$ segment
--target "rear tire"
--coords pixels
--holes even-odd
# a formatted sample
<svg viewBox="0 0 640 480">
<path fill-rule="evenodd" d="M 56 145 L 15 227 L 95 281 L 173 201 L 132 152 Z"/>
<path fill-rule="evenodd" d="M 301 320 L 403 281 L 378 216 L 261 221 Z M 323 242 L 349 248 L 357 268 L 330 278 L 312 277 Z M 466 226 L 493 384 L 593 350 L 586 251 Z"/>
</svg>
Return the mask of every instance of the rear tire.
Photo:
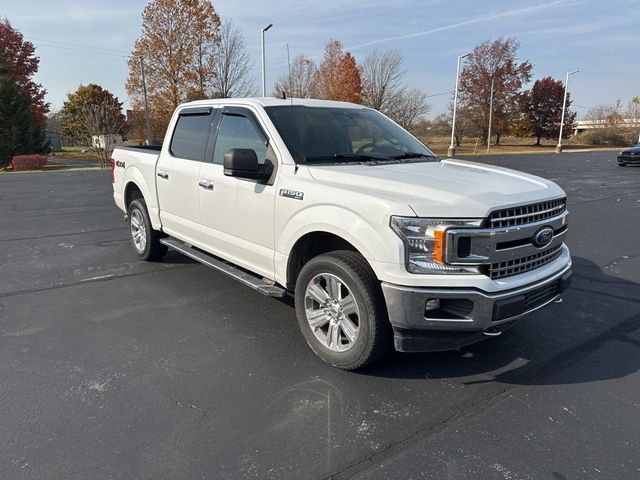
<svg viewBox="0 0 640 480">
<path fill-rule="evenodd" d="M 351 251 L 338 251 L 317 256 L 302 267 L 296 283 L 295 298 L 296 313 L 301 331 L 310 347 L 322 360 L 331 365 L 346 370 L 354 370 L 369 365 L 386 354 L 391 344 L 391 330 L 379 282 L 365 259 L 358 253 Z"/>
<path fill-rule="evenodd" d="M 157 230 L 153 230 L 146 205 L 143 199 L 139 198 L 132 201 L 128 209 L 128 217 L 129 235 L 134 252 L 139 259 L 147 261 L 153 261 L 162 259 L 168 250 L 167 246 L 160 243 L 163 234 Z"/>
</svg>

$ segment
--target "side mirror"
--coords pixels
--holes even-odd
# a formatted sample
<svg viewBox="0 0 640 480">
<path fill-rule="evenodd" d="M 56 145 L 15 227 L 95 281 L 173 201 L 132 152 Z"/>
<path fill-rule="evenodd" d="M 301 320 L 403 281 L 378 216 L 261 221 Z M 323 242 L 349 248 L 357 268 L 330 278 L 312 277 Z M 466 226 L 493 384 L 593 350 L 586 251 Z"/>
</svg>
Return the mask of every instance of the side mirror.
<svg viewBox="0 0 640 480">
<path fill-rule="evenodd" d="M 260 165 L 256 154 L 253 149 L 243 149 L 236 148 L 228 150 L 224 155 L 224 175 L 229 176 L 257 180 L 266 180 L 271 177 L 271 172 L 265 171 L 264 165 Z"/>
</svg>

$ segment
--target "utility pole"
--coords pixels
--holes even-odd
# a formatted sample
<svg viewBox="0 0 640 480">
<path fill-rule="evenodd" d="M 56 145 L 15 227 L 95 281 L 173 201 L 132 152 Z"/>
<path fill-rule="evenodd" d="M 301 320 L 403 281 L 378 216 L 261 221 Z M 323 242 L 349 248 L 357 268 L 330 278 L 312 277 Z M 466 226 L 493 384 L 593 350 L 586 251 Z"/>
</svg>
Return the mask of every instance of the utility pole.
<svg viewBox="0 0 640 480">
<path fill-rule="evenodd" d="M 140 56 L 141 73 L 142 77 L 143 91 L 144 97 L 145 119 L 145 127 L 146 141 L 147 145 L 151 145 L 151 126 L 149 112 L 148 103 L 148 99 L 146 81 L 145 73 L 144 58 Z"/>
<path fill-rule="evenodd" d="M 579 72 L 579 70 L 574 70 L 576 71 L 567 72 L 566 75 L 563 103 L 561 118 L 559 138 L 558 143 L 555 150 L 557 154 L 562 152 L 562 139 L 564 123 L 567 95 L 568 90 L 569 76 L 575 73 Z"/>
<path fill-rule="evenodd" d="M 266 98 L 266 74 L 265 69 L 266 71 L 265 60 L 265 32 L 269 30 L 274 25 L 270 23 L 265 27 L 261 29 L 261 41 L 262 63 L 262 96 Z"/>
<path fill-rule="evenodd" d="M 447 156 L 450 157 L 454 156 L 456 151 L 455 138 L 455 125 L 456 121 L 457 101 L 459 85 L 459 80 L 461 60 L 465 58 L 472 53 L 467 53 L 467 54 L 459 56 L 458 55 L 457 66 L 456 81 L 454 97 L 453 110 L 452 123 L 451 142 L 450 146 L 448 150 Z"/>
<path fill-rule="evenodd" d="M 490 100 L 489 123 L 488 127 L 487 148 L 487 154 L 491 153 L 490 152 L 491 142 L 492 115 L 493 111 L 494 87 L 494 80 L 492 77 L 491 85 Z"/>
</svg>

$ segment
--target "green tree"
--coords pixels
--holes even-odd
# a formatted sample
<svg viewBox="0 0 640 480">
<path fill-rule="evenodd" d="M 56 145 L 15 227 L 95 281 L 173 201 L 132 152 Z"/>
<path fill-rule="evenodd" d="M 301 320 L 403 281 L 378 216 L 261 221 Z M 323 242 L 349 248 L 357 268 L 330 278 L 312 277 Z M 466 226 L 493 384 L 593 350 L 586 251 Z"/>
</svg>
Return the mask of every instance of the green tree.
<svg viewBox="0 0 640 480">
<path fill-rule="evenodd" d="M 42 153 L 46 151 L 44 135 L 37 122 L 31 105 L 30 98 L 22 92 L 14 77 L 9 74 L 6 65 L 0 56 L 0 168 L 5 168 L 15 155 L 35 153 Z"/>
<path fill-rule="evenodd" d="M 123 134 L 126 125 L 125 118 L 121 111 L 122 103 L 110 92 L 97 84 L 79 85 L 75 92 L 68 93 L 68 99 L 64 102 L 62 111 L 63 125 L 63 135 L 67 138 L 86 145 L 90 145 L 92 135 L 107 134 Z M 103 109 L 108 105 L 109 118 L 107 123 L 114 126 L 110 132 L 99 131 L 90 131 L 95 129 L 91 122 L 87 122 L 87 112 L 97 108 Z"/>
</svg>

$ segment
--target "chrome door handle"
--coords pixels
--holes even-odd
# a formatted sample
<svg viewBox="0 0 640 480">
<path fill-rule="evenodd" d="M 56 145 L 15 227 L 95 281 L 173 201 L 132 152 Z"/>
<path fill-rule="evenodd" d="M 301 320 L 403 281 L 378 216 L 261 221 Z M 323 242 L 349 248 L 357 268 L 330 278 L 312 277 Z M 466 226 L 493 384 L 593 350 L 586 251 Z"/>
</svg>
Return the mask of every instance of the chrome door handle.
<svg viewBox="0 0 640 480">
<path fill-rule="evenodd" d="M 202 188 L 210 190 L 213 190 L 214 186 L 213 182 L 212 181 L 203 179 L 204 180 L 200 180 L 198 184 Z"/>
<path fill-rule="evenodd" d="M 157 176 L 164 179 L 168 179 L 169 177 L 169 173 L 166 171 L 162 170 L 157 172 Z"/>
</svg>

